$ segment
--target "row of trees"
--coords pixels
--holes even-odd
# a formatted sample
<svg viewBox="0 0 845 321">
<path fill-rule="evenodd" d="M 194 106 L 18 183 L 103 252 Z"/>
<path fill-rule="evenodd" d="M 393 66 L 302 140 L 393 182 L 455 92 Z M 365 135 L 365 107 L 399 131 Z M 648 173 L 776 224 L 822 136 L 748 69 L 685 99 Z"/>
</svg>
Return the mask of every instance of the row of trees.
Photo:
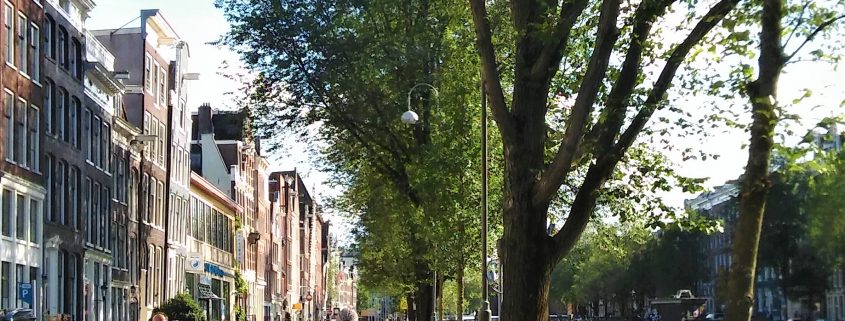
<svg viewBox="0 0 845 321">
<path fill-rule="evenodd" d="M 489 102 L 493 123 L 490 175 L 493 233 L 501 239 L 504 295 L 503 321 L 545 321 L 551 277 L 558 263 L 575 257 L 573 250 L 594 217 L 613 216 L 624 222 L 645 214 L 644 224 L 657 227 L 676 213 L 653 195 L 675 189 L 695 191 L 701 181 L 677 175 L 659 154 L 673 149 L 672 136 L 706 132 L 709 119 L 736 121 L 719 115 L 719 108 L 697 122 L 684 98 L 697 94 L 747 98 L 748 103 L 723 109 L 738 116 L 753 105 L 749 161 L 741 193 L 741 215 L 734 269 L 730 321 L 747 321 L 765 196 L 769 161 L 777 119 L 790 117 L 776 99 L 777 78 L 788 61 L 797 55 L 809 39 L 821 37 L 836 24 L 842 1 L 820 4 L 779 0 L 646 0 L 632 3 L 615 0 L 469 0 L 284 0 L 274 1 L 216 0 L 233 27 L 220 42 L 236 50 L 257 78 L 248 84 L 246 101 L 259 119 L 257 127 L 265 138 L 279 138 L 279 129 L 318 141 L 312 147 L 315 158 L 346 193 L 331 206 L 353 216 L 363 283 L 402 294 L 409 304 L 411 320 L 430 320 L 433 284 L 454 281 L 462 294 L 467 271 L 478 271 L 479 253 L 480 148 L 478 143 L 480 99 Z M 420 122 L 411 128 L 397 121 L 409 103 L 420 115 Z M 809 58 L 828 59 L 838 51 L 814 51 Z M 785 55 L 781 33 L 797 41 Z M 440 93 L 425 88 L 409 93 L 416 83 L 431 83 Z M 463 310 L 463 294 L 455 298 L 458 312 Z M 749 37 L 763 29 L 760 39 Z"/>
<path fill-rule="evenodd" d="M 551 276 L 550 302 L 559 306 L 574 304 L 578 313 L 598 315 L 600 302 L 615 308 L 609 315 L 643 315 L 634 307 L 642 307 L 646 298 L 666 297 L 681 289 L 694 289 L 697 282 L 713 278 L 716 282 L 715 298 L 717 307 L 730 299 L 728 272 L 707 270 L 707 231 L 690 230 L 678 225 L 669 225 L 657 231 L 646 228 L 644 222 L 609 223 L 592 224 L 570 255 L 556 267 Z M 807 154 L 793 149 L 792 158 L 771 174 L 772 186 L 767 198 L 758 255 L 759 266 L 774 269 L 778 276 L 777 285 L 787 298 L 796 302 L 808 302 L 807 310 L 812 312 L 817 303 L 824 305 L 824 298 L 836 267 L 841 267 L 845 255 L 838 240 L 845 236 L 840 219 L 845 212 L 842 202 L 845 191 L 841 185 L 845 177 L 845 151 L 818 152 L 812 161 L 798 161 L 793 157 Z M 737 198 L 728 202 L 738 202 Z"/>
</svg>

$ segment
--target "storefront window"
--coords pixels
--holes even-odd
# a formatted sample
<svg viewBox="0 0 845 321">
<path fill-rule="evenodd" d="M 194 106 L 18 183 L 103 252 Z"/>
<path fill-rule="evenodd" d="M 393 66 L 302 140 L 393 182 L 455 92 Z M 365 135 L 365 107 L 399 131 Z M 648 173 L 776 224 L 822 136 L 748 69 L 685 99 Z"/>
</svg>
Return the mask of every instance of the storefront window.
<svg viewBox="0 0 845 321">
<path fill-rule="evenodd" d="M 222 312 L 221 308 L 221 304 L 222 304 L 221 300 L 212 300 L 212 312 L 208 319 L 211 321 L 220 321 Z M 221 290 L 221 280 L 217 279 L 212 279 L 212 283 L 211 288 L 213 293 L 219 297 L 223 297 Z"/>
</svg>

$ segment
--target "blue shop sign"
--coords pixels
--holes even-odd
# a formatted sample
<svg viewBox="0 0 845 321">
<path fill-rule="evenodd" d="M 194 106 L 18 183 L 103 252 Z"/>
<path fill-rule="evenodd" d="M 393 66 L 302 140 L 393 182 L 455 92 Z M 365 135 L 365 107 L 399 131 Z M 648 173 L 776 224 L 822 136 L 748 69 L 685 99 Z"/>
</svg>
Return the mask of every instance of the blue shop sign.
<svg viewBox="0 0 845 321">
<path fill-rule="evenodd" d="M 227 273 L 220 267 L 214 264 L 206 262 L 204 266 L 204 271 L 208 273 L 219 277 L 228 276 L 228 273 Z"/>
</svg>

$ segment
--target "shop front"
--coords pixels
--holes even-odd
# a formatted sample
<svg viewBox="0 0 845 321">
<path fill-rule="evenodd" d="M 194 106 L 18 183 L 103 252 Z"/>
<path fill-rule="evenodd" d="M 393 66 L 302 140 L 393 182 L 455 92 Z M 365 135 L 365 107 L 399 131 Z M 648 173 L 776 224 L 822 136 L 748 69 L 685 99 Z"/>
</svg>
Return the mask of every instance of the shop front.
<svg viewBox="0 0 845 321">
<path fill-rule="evenodd" d="M 202 272 L 186 272 L 186 289 L 197 301 L 204 310 L 209 321 L 230 321 L 234 320 L 232 313 L 232 298 L 234 279 L 234 274 L 232 269 L 220 266 L 209 262 L 204 262 Z"/>
</svg>

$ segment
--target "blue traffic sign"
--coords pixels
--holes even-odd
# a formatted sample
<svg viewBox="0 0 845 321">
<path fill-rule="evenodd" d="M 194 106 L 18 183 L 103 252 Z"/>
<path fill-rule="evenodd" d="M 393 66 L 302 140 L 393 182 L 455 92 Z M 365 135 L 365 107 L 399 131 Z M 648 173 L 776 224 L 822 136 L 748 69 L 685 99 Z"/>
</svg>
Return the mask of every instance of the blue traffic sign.
<svg viewBox="0 0 845 321">
<path fill-rule="evenodd" d="M 19 283 L 18 288 L 18 296 L 20 300 L 24 302 L 29 304 L 31 306 L 33 303 L 33 287 L 31 283 Z"/>
</svg>

